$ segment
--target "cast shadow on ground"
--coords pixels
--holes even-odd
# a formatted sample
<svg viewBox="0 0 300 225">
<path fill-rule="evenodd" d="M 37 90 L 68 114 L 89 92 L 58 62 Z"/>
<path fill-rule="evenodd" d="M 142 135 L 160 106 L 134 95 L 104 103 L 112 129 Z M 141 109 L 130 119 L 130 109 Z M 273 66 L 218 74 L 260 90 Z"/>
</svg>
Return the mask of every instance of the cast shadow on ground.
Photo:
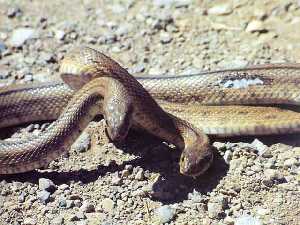
<svg viewBox="0 0 300 225">
<path fill-rule="evenodd" d="M 0 180 L 6 180 L 7 182 L 11 182 L 15 181 L 24 182 L 38 183 L 39 178 L 47 178 L 52 180 L 57 185 L 74 181 L 79 181 L 84 184 L 93 182 L 107 173 L 113 173 L 117 171 L 122 171 L 126 165 L 139 166 L 146 170 L 159 173 L 162 176 L 153 185 L 153 192 L 150 196 L 159 201 L 171 203 L 172 202 L 178 202 L 188 198 L 188 193 L 190 193 L 194 190 L 203 193 L 211 192 L 216 186 L 221 178 L 225 176 L 228 169 L 222 158 L 215 154 L 215 159 L 210 169 L 204 175 L 200 176 L 196 179 L 179 174 L 179 167 L 178 163 L 180 155 L 180 151 L 174 150 L 158 139 L 147 134 L 132 132 L 126 141 L 126 145 L 118 146 L 125 152 L 138 155 L 137 159 L 127 161 L 120 165 L 113 163 L 108 166 L 99 165 L 95 170 L 88 170 L 82 169 L 74 171 L 64 171 L 60 172 L 54 171 L 49 172 L 45 171 L 34 171 L 21 174 L 1 176 Z"/>
<path fill-rule="evenodd" d="M 26 173 L 6 176 L 1 177 L 0 180 L 4 179 L 8 182 L 16 181 L 25 182 L 38 183 L 39 178 L 49 178 L 57 185 L 73 181 L 77 182 L 79 181 L 85 184 L 93 182 L 107 173 L 113 173 L 117 171 L 122 171 L 126 165 L 139 166 L 146 170 L 159 173 L 162 176 L 153 185 L 150 197 L 165 204 L 170 203 L 180 202 L 188 198 L 188 194 L 196 191 L 205 194 L 210 192 L 218 185 L 220 181 L 226 174 L 228 170 L 228 166 L 220 155 L 215 151 L 213 164 L 207 172 L 196 179 L 184 176 L 179 174 L 179 167 L 178 163 L 180 155 L 180 151 L 175 151 L 159 140 L 149 135 L 132 132 L 129 136 L 124 145 L 119 147 L 125 152 L 131 153 L 140 156 L 133 160 L 127 161 L 120 165 L 113 163 L 108 166 L 99 165 L 96 169 L 92 170 L 81 169 L 74 171 L 59 172 L 55 171 L 48 172 L 40 171 L 34 171 Z M 299 135 L 295 135 L 281 136 L 259 137 L 264 143 L 270 145 L 278 142 L 295 145 L 294 141 L 299 140 Z M 238 138 L 225 139 L 234 142 L 250 142 L 256 137 L 239 137 Z"/>
</svg>

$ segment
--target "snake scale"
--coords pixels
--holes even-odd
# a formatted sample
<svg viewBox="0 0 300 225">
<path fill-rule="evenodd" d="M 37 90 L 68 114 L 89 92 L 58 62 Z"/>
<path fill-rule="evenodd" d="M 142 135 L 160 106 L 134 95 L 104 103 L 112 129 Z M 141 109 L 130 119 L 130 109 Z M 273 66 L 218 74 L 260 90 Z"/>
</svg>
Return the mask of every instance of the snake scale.
<svg viewBox="0 0 300 225">
<path fill-rule="evenodd" d="M 180 173 L 195 177 L 208 169 L 213 159 L 213 155 L 207 134 L 221 136 L 278 134 L 283 133 L 292 133 L 300 131 L 300 114 L 294 111 L 274 106 L 278 105 L 300 105 L 300 64 L 271 64 L 239 69 L 233 69 L 208 72 L 193 75 L 150 77 L 134 77 L 113 60 L 98 51 L 87 47 L 76 49 L 65 56 L 61 64 L 60 71 L 63 81 L 35 84 L 19 85 L 3 87 L 0 91 L 0 127 L 12 126 L 28 122 L 48 120 L 55 120 L 41 136 L 18 141 L 0 141 L 0 174 L 21 173 L 45 166 L 68 149 L 81 132 L 98 113 L 103 115 L 107 125 L 107 132 L 112 141 L 121 142 L 126 136 L 130 128 L 142 129 L 176 146 L 182 151 L 180 161 Z"/>
</svg>

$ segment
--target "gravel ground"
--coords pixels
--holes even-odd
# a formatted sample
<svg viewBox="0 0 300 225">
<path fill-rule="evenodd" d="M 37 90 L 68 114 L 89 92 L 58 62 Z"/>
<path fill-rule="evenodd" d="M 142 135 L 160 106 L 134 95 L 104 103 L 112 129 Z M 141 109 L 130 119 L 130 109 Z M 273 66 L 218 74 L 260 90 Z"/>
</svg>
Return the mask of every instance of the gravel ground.
<svg viewBox="0 0 300 225">
<path fill-rule="evenodd" d="M 211 169 L 204 175 L 195 180 L 178 174 L 179 151 L 145 134 L 131 132 L 124 146 L 117 148 L 105 137 L 103 121 L 91 123 L 71 149 L 70 153 L 50 164 L 49 168 L 20 175 L 0 177 L 0 224 L 101 225 L 132 224 L 178 224 L 182 225 L 203 224 L 225 225 L 300 224 L 300 148 L 299 135 L 213 140 L 216 148 L 216 159 Z M 186 74 L 208 69 L 241 67 L 251 64 L 274 62 L 300 62 L 300 2 L 283 0 L 248 1 L 244 0 L 221 1 L 163 0 L 144 1 L 132 0 L 124 1 L 94 0 L 52 1 L 0 0 L 0 86 L 19 83 L 41 82 L 57 78 L 59 63 L 66 51 L 78 45 L 87 45 L 97 48 L 117 60 L 132 73 L 155 74 Z M 47 124 L 33 124 L 9 130 L 15 138 L 31 135 L 38 135 L 46 129 Z"/>
</svg>

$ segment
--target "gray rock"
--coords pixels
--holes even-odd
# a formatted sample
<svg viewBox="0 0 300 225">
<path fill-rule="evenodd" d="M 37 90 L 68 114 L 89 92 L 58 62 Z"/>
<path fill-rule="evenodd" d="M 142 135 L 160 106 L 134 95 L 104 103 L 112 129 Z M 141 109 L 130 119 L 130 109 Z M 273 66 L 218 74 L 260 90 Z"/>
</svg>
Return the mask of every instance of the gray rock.
<svg viewBox="0 0 300 225">
<path fill-rule="evenodd" d="M 251 144 L 251 145 L 254 149 L 258 151 L 258 155 L 262 156 L 260 155 L 262 155 L 268 150 L 268 146 L 267 146 L 257 139 L 255 139 Z"/>
<path fill-rule="evenodd" d="M 256 208 L 256 211 L 258 215 L 263 216 L 268 215 L 270 212 L 270 210 L 259 206 L 259 207 Z"/>
<path fill-rule="evenodd" d="M 102 200 L 101 205 L 102 209 L 106 212 L 111 213 L 115 206 L 115 205 L 114 201 L 109 198 L 106 198 Z"/>
<path fill-rule="evenodd" d="M 77 211 L 79 212 L 76 212 L 75 216 L 77 217 L 77 220 L 81 220 L 86 219 L 86 218 L 85 214 L 81 211 Z"/>
<path fill-rule="evenodd" d="M 146 192 L 142 190 L 138 189 L 139 190 L 132 191 L 131 194 L 133 196 L 138 196 L 142 197 L 146 196 Z"/>
<path fill-rule="evenodd" d="M 144 171 L 141 169 L 136 173 L 135 178 L 135 179 L 140 181 L 143 180 L 144 180 L 145 176 L 144 175 Z"/>
<path fill-rule="evenodd" d="M 67 203 L 65 198 L 60 198 L 58 203 L 59 207 L 63 207 L 61 208 L 67 207 Z"/>
<path fill-rule="evenodd" d="M 133 170 L 133 166 L 129 164 L 127 165 L 125 165 L 125 170 L 127 170 L 131 172 Z"/>
<path fill-rule="evenodd" d="M 204 203 L 206 199 L 205 196 L 200 193 L 194 189 L 193 192 L 188 194 L 188 199 L 192 200 L 194 203 Z"/>
<path fill-rule="evenodd" d="M 132 28 L 133 27 L 129 24 L 121 24 L 116 31 L 115 30 L 116 35 L 121 36 L 127 35 Z"/>
<path fill-rule="evenodd" d="M 274 169 L 266 169 L 264 172 L 264 174 L 266 178 L 266 179 L 271 181 L 283 179 L 283 175 L 281 174 L 280 173 L 280 172 Z"/>
<path fill-rule="evenodd" d="M 285 160 L 283 164 L 285 167 L 291 168 L 292 166 L 296 166 L 298 163 L 297 159 L 295 158 L 292 158 Z"/>
<path fill-rule="evenodd" d="M 163 7 L 168 7 L 172 5 L 175 1 L 173 0 L 154 0 L 153 3 L 155 5 L 160 7 L 165 6 Z"/>
<path fill-rule="evenodd" d="M 35 30 L 31 28 L 27 28 L 23 27 L 25 28 L 18 28 L 14 30 L 11 37 L 9 41 L 9 44 L 14 47 L 20 47 L 28 40 L 34 37 L 35 35 Z"/>
<path fill-rule="evenodd" d="M 130 171 L 125 169 L 125 170 L 122 171 L 121 176 L 122 178 L 126 178 L 127 177 L 130 175 Z"/>
<path fill-rule="evenodd" d="M 72 150 L 73 150 L 80 153 L 82 152 L 86 152 L 90 147 L 91 139 L 90 134 L 86 132 L 83 132 L 75 142 L 72 146 Z"/>
<path fill-rule="evenodd" d="M 218 4 L 214 6 L 213 7 L 208 9 L 207 12 L 210 15 L 227 15 L 232 13 L 233 9 L 232 10 L 232 6 L 229 2 L 227 3 Z"/>
<path fill-rule="evenodd" d="M 57 216 L 53 218 L 51 222 L 51 225 L 63 225 L 64 223 L 64 218 L 61 216 Z"/>
<path fill-rule="evenodd" d="M 52 180 L 44 178 L 40 178 L 38 182 L 39 182 L 39 190 L 44 190 L 49 192 L 52 193 L 56 190 L 56 186 L 52 181 Z"/>
<path fill-rule="evenodd" d="M 31 74 L 26 74 L 23 80 L 25 82 L 29 82 L 33 81 L 33 75 Z"/>
<path fill-rule="evenodd" d="M 81 211 L 87 213 L 95 212 L 95 208 L 93 204 L 87 201 L 84 201 L 82 204 L 82 206 L 80 208 Z"/>
<path fill-rule="evenodd" d="M 81 207 L 82 206 L 82 202 L 79 200 L 77 199 L 72 202 L 74 202 L 74 206 L 77 207 Z"/>
<path fill-rule="evenodd" d="M 23 203 L 25 200 L 25 192 L 22 191 L 18 197 L 18 202 Z"/>
<path fill-rule="evenodd" d="M 47 191 L 44 190 L 37 193 L 37 195 L 38 199 L 42 202 L 40 203 L 47 204 L 50 200 L 51 193 Z"/>
<path fill-rule="evenodd" d="M 7 49 L 6 45 L 2 42 L 0 40 L 0 54 L 6 50 Z"/>
<path fill-rule="evenodd" d="M 232 158 L 233 154 L 230 150 L 227 150 L 224 154 L 224 156 L 223 157 L 226 163 L 229 164 Z"/>
<path fill-rule="evenodd" d="M 100 224 L 101 225 L 115 225 L 111 222 L 109 221 L 105 221 Z"/>
<path fill-rule="evenodd" d="M 122 183 L 122 179 L 120 177 L 116 176 L 114 176 L 111 181 L 112 185 L 121 185 Z"/>
<path fill-rule="evenodd" d="M 145 71 L 145 65 L 143 64 L 139 64 L 135 66 L 133 66 L 133 67 L 129 69 L 129 72 L 132 74 L 141 73 Z"/>
<path fill-rule="evenodd" d="M 262 225 L 262 222 L 257 218 L 253 217 L 249 215 L 244 215 L 240 217 L 235 220 L 235 225 Z"/>
<path fill-rule="evenodd" d="M 65 184 L 60 184 L 62 185 L 58 186 L 58 190 L 59 189 L 64 191 L 69 189 L 69 185 Z"/>
<path fill-rule="evenodd" d="M 66 207 L 67 209 L 72 208 L 75 206 L 74 201 L 75 200 L 66 200 Z"/>
<path fill-rule="evenodd" d="M 97 43 L 97 39 L 94 37 L 90 36 L 86 36 L 84 37 L 83 37 L 85 42 L 92 44 L 96 44 Z"/>
<path fill-rule="evenodd" d="M 175 0 L 175 6 L 176 8 L 187 7 L 192 3 L 192 0 Z"/>
<path fill-rule="evenodd" d="M 36 225 L 37 223 L 37 221 L 35 219 L 31 218 L 25 218 L 23 224 L 26 225 Z"/>
<path fill-rule="evenodd" d="M 18 16 L 21 16 L 22 14 L 22 12 L 20 8 L 16 7 L 12 7 L 11 9 L 10 7 L 7 11 L 7 15 L 10 19 L 11 18 Z"/>
<path fill-rule="evenodd" d="M 258 20 L 254 20 L 250 22 L 249 22 L 246 28 L 246 32 L 251 32 L 262 31 L 266 30 L 266 26 L 264 26 L 264 23 L 262 21 Z"/>
<path fill-rule="evenodd" d="M 17 191 L 21 189 L 22 189 L 22 183 L 20 182 L 15 181 L 13 182 L 11 187 L 12 191 Z"/>
<path fill-rule="evenodd" d="M 215 142 L 214 141 L 213 146 L 219 150 L 226 150 L 227 148 L 225 143 L 221 142 Z"/>
<path fill-rule="evenodd" d="M 80 221 L 79 221 L 75 224 L 78 225 L 89 225 L 90 223 L 86 220 L 82 220 Z"/>
<path fill-rule="evenodd" d="M 55 57 L 53 53 L 45 52 L 41 52 L 39 56 L 39 61 L 40 59 L 41 64 L 53 63 L 57 61 L 56 60 Z"/>
<path fill-rule="evenodd" d="M 209 218 L 215 219 L 219 219 L 221 214 L 223 213 L 223 210 L 221 206 L 220 205 L 220 204 L 213 202 L 212 203 L 208 203 L 207 206 L 208 214 Z"/>
<path fill-rule="evenodd" d="M 51 79 L 50 75 L 45 73 L 36 73 L 34 77 L 36 81 L 45 82 L 49 82 Z"/>
<path fill-rule="evenodd" d="M 56 39 L 61 41 L 64 40 L 64 39 L 66 35 L 66 33 L 62 30 L 57 30 L 53 33 L 55 33 L 55 37 Z"/>
<path fill-rule="evenodd" d="M 226 196 L 221 195 L 210 199 L 210 203 L 209 201 L 207 205 L 208 210 L 208 214 L 210 218 L 219 218 L 219 219 L 223 217 L 224 215 L 224 211 L 228 206 L 228 200 Z"/>
<path fill-rule="evenodd" d="M 172 37 L 169 33 L 165 32 L 162 32 L 160 35 L 160 42 L 163 44 L 167 44 L 171 42 L 173 38 Z"/>
<path fill-rule="evenodd" d="M 1 69 L 0 67 L 0 79 L 6 79 L 11 75 L 10 71 L 6 69 Z"/>
<path fill-rule="evenodd" d="M 112 33 L 111 33 L 107 32 L 109 33 L 103 34 L 103 36 L 99 37 L 98 42 L 100 44 L 112 44 L 116 42 L 117 41 L 117 37 L 116 34 Z"/>
<path fill-rule="evenodd" d="M 165 205 L 160 207 L 155 211 L 160 223 L 161 223 L 161 224 L 170 222 L 174 217 L 176 213 L 176 210 L 172 208 L 169 205 Z"/>
<path fill-rule="evenodd" d="M 182 7 L 186 7 L 190 5 L 192 2 L 192 0 L 154 0 L 153 3 L 155 5 L 161 7 L 171 7 L 173 5 L 178 8 Z"/>
<path fill-rule="evenodd" d="M 80 219 L 81 218 L 77 218 L 79 217 L 75 214 L 69 216 L 69 221 L 73 222 L 74 221 L 79 221 Z"/>
</svg>

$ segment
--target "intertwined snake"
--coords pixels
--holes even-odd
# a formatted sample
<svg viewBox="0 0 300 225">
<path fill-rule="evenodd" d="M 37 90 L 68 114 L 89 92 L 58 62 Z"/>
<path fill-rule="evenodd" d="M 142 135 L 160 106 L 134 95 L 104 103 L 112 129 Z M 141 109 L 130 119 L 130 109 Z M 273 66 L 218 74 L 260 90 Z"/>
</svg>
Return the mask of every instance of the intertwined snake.
<svg viewBox="0 0 300 225">
<path fill-rule="evenodd" d="M 45 166 L 64 152 L 68 150 L 70 146 L 92 119 L 98 114 L 103 114 L 107 125 L 107 133 L 112 141 L 122 141 L 126 136 L 130 128 L 142 129 L 176 146 L 182 151 L 180 162 L 180 173 L 191 176 L 197 176 L 207 170 L 213 160 L 213 153 L 206 133 L 221 136 L 274 134 L 300 132 L 300 114 L 286 109 L 268 106 L 256 106 L 260 104 L 267 105 L 281 104 L 288 105 L 293 104 L 297 105 L 300 101 L 300 66 L 296 64 L 266 65 L 248 68 L 210 72 L 193 75 L 170 77 L 133 77 L 117 63 L 103 54 L 90 48 L 84 47 L 75 50 L 66 56 L 61 64 L 60 70 L 61 76 L 65 83 L 57 82 L 5 87 L 0 92 L 0 127 L 12 126 L 22 123 L 43 120 L 55 120 L 51 125 L 41 136 L 19 141 L 0 141 L 0 174 L 21 173 Z"/>
</svg>

